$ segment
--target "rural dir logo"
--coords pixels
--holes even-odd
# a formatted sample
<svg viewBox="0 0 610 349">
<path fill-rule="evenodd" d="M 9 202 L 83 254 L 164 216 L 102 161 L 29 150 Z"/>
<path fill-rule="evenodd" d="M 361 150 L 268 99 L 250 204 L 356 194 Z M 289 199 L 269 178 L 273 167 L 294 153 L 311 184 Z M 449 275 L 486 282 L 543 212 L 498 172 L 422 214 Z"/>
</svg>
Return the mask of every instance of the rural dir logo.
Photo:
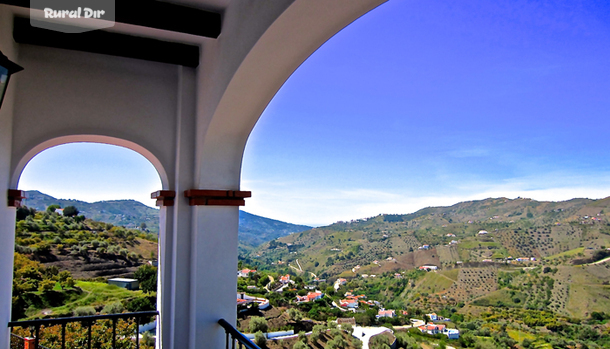
<svg viewBox="0 0 610 349">
<path fill-rule="evenodd" d="M 80 33 L 114 26 L 115 20 L 115 0 L 30 0 L 30 23 L 33 27 L 37 27 L 67 33 Z"/>
</svg>

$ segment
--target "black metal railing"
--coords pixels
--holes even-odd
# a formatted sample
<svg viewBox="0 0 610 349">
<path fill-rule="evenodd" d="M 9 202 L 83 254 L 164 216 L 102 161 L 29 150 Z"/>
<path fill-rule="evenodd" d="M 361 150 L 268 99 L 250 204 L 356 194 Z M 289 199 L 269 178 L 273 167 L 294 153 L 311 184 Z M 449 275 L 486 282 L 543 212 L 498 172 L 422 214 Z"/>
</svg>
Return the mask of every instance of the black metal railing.
<svg viewBox="0 0 610 349">
<path fill-rule="evenodd" d="M 225 319 L 221 319 L 217 322 L 224 328 L 226 335 L 226 349 L 235 349 L 237 344 L 239 349 L 244 349 L 242 348 L 251 349 L 262 349 L 255 344 L 249 339 L 236 329 L 229 323 Z"/>
<path fill-rule="evenodd" d="M 112 343 L 112 349 L 130 347 L 125 345 L 126 341 L 134 344 L 136 349 L 140 349 L 139 327 L 143 319 L 152 319 L 158 315 L 158 311 L 146 311 L 140 312 L 89 316 L 9 322 L 7 326 L 11 328 L 11 349 L 23 349 L 27 338 L 14 332 L 16 328 L 20 328 L 22 333 L 27 332 L 34 340 L 34 349 L 49 349 L 39 342 L 46 341 L 45 345 L 51 344 L 52 348 L 82 348 L 93 349 L 100 346 L 100 342 L 104 343 L 106 348 L 108 343 Z M 94 325 L 96 333 L 94 339 L 93 332 Z M 132 324 L 129 319 L 136 319 Z M 120 341 L 121 345 L 117 346 Z"/>
<path fill-rule="evenodd" d="M 25 346 L 25 339 L 22 337 L 15 334 L 11 333 L 10 344 L 10 349 L 23 349 Z"/>
</svg>

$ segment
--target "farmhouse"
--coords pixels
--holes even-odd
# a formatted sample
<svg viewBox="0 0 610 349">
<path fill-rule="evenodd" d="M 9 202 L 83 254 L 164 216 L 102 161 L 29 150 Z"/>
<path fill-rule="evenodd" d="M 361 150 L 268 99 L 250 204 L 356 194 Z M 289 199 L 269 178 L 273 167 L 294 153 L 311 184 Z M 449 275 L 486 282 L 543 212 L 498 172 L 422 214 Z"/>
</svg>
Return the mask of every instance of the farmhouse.
<svg viewBox="0 0 610 349">
<path fill-rule="evenodd" d="M 341 287 L 339 286 L 345 285 L 347 282 L 347 280 L 343 278 L 338 278 L 340 279 L 337 279 L 334 285 L 334 289 L 337 290 Z"/>
<path fill-rule="evenodd" d="M 340 305 L 341 307 L 352 308 L 358 308 L 358 300 L 355 298 L 351 298 L 351 297 L 349 298 L 340 300 Z"/>
<path fill-rule="evenodd" d="M 320 291 L 316 291 L 314 292 L 310 292 L 305 296 L 296 296 L 297 298 L 297 302 L 300 303 L 304 303 L 314 301 L 322 298 L 324 294 Z"/>
<path fill-rule="evenodd" d="M 396 316 L 396 315 L 394 310 L 389 310 L 381 309 L 378 311 L 378 315 L 375 316 L 378 318 L 387 317 L 392 318 Z"/>
<path fill-rule="evenodd" d="M 121 278 L 113 278 L 108 280 L 108 284 L 113 285 L 130 290 L 137 290 L 139 287 L 139 282 L 137 279 Z"/>
<path fill-rule="evenodd" d="M 250 273 L 256 273 L 256 270 L 244 269 L 239 271 L 238 272 L 238 277 L 248 277 Z"/>
</svg>

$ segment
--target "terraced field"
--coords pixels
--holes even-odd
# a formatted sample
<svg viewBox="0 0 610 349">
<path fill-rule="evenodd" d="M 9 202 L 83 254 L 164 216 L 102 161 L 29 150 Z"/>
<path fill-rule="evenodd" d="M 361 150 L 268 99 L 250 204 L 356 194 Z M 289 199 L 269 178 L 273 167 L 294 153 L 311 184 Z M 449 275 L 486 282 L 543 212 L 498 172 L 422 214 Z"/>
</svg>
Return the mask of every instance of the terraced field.
<svg viewBox="0 0 610 349">
<path fill-rule="evenodd" d="M 584 317 L 589 315 L 592 309 L 610 309 L 610 269 L 609 265 L 601 265 L 569 267 L 567 283 L 569 284 L 569 298 L 566 305 L 566 311 L 574 316 Z"/>
<path fill-rule="evenodd" d="M 468 301 L 494 291 L 498 289 L 497 276 L 497 269 L 494 267 L 484 267 L 482 268 L 467 268 L 459 269 L 458 279 L 447 291 L 444 295 L 457 301 Z"/>
</svg>

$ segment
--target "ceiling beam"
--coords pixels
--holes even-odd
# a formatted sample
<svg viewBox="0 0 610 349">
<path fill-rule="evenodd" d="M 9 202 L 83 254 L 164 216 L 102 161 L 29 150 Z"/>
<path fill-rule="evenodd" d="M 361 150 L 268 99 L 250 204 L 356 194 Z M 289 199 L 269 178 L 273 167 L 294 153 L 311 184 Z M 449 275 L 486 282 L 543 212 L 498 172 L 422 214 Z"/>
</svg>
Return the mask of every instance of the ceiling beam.
<svg viewBox="0 0 610 349">
<path fill-rule="evenodd" d="M 180 65 L 194 68 L 199 65 L 200 50 L 199 46 L 164 41 L 98 30 L 74 34 L 65 33 L 30 26 L 29 19 L 16 17 L 14 24 L 13 37 L 17 43 L 59 48 L 131 58 Z"/>
<path fill-rule="evenodd" d="M 165 2 L 149 0 L 121 0 L 115 2 L 115 22 L 157 29 L 194 35 L 202 37 L 217 38 L 221 32 L 221 14 L 218 13 Z M 30 8 L 30 0 L 0 0 L 0 4 L 4 4 L 26 8 Z M 34 8 L 38 10 L 43 10 L 43 8 Z"/>
</svg>

